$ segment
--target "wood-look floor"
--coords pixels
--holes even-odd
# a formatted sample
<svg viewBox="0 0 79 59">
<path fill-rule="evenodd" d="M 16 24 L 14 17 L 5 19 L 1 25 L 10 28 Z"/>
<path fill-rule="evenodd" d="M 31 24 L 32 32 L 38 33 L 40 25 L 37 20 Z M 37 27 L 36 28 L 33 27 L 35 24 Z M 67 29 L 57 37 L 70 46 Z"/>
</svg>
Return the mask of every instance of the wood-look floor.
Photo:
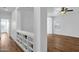
<svg viewBox="0 0 79 59">
<path fill-rule="evenodd" d="M 48 35 L 48 52 L 79 52 L 79 38 L 72 37 L 60 35 L 54 35 L 56 34 L 52 35 Z M 0 50 L 3 50 L 3 52 L 23 52 L 23 50 L 12 40 L 14 39 L 11 39 L 7 33 L 3 33 L 1 36 L 0 45 Z"/>
<path fill-rule="evenodd" d="M 23 51 L 16 43 L 15 41 L 14 43 L 14 40 L 10 38 L 8 34 L 6 33 L 2 33 L 4 34 L 1 34 L 0 47 L 0 51 L 5 52 L 23 52 Z"/>
<path fill-rule="evenodd" d="M 51 52 L 79 52 L 79 38 L 72 37 L 68 36 L 59 35 L 53 34 L 55 35 L 48 35 L 48 51 Z"/>
</svg>

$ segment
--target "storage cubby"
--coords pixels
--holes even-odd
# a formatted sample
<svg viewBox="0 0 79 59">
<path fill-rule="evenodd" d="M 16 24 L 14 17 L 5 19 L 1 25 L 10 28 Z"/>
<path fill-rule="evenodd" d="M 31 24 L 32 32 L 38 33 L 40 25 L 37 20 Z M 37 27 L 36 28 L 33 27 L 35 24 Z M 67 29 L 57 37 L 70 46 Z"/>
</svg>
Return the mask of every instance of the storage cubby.
<svg viewBox="0 0 79 59">
<path fill-rule="evenodd" d="M 34 37 L 33 33 L 22 31 L 17 31 L 17 37 L 16 42 L 24 51 L 29 52 L 33 52 L 34 51 L 33 48 L 34 44 L 33 44 L 34 42 L 33 35 Z"/>
</svg>

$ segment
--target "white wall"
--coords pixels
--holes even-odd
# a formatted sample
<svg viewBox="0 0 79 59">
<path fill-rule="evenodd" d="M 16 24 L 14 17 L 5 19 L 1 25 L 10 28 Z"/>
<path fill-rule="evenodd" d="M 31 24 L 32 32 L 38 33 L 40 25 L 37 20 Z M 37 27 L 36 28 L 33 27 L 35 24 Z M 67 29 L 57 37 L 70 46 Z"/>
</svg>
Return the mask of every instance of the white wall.
<svg viewBox="0 0 79 59">
<path fill-rule="evenodd" d="M 10 25 L 11 30 L 11 37 L 14 39 L 16 39 L 16 35 L 17 23 L 18 25 L 17 20 L 17 9 L 15 9 L 12 13 L 11 22 L 10 20 L 11 24 L 10 23 L 11 27 Z"/>
<path fill-rule="evenodd" d="M 35 47 L 34 45 L 35 49 L 33 50 L 40 52 L 46 52 L 47 50 L 47 9 L 45 8 L 35 7 L 34 10 L 34 36 L 35 34 L 34 41 L 35 39 L 34 43 L 35 41 Z"/>
<path fill-rule="evenodd" d="M 10 19 L 11 18 L 11 14 L 9 13 L 0 13 L 0 18 L 6 19 Z"/>
<path fill-rule="evenodd" d="M 10 30 L 12 38 L 15 39 L 16 39 L 16 34 L 17 30 L 21 30 L 21 20 L 20 11 L 18 9 L 17 7 L 12 13 L 11 17 L 10 26 L 11 32 Z"/>
<path fill-rule="evenodd" d="M 55 20 L 54 23 L 54 30 L 55 34 L 58 34 L 70 36 L 79 37 L 79 11 L 75 10 L 76 11 L 66 14 L 68 15 L 61 16 L 57 16 L 53 19 Z M 75 9 L 75 8 L 74 7 L 74 9 Z"/>
<path fill-rule="evenodd" d="M 0 21 L 0 38 L 1 36 L 1 19 Z"/>
<path fill-rule="evenodd" d="M 23 7 L 19 9 L 21 17 L 21 30 L 30 32 L 34 32 L 33 27 L 34 21 L 33 23 L 34 19 L 34 11 L 33 7 Z"/>
<path fill-rule="evenodd" d="M 40 25 L 40 30 L 41 28 L 40 37 L 40 42 L 41 40 L 40 44 L 41 42 L 41 46 L 40 49 L 41 47 L 41 52 L 47 52 L 47 8 L 43 7 L 40 7 L 40 22 L 41 20 Z"/>
</svg>

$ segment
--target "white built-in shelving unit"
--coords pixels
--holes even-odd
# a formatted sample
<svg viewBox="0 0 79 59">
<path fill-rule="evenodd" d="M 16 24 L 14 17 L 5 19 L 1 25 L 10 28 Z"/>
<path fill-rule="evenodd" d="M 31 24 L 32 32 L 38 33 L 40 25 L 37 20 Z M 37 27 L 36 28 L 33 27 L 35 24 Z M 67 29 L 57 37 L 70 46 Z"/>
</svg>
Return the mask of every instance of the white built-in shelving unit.
<svg viewBox="0 0 79 59">
<path fill-rule="evenodd" d="M 33 52 L 34 50 L 34 34 L 29 32 L 23 31 L 18 30 L 16 33 L 17 35 L 17 39 L 15 40 L 18 45 L 26 52 Z"/>
</svg>

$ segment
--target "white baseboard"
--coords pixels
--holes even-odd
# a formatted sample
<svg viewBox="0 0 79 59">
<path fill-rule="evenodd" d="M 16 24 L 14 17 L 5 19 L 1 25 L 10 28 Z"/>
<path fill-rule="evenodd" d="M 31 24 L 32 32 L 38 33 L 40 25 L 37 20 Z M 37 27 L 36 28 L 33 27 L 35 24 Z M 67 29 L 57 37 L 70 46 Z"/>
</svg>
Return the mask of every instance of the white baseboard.
<svg viewBox="0 0 79 59">
<path fill-rule="evenodd" d="M 73 37 L 79 38 L 79 36 L 75 35 L 74 35 L 62 34 L 57 33 L 55 34 L 61 35 Z"/>
</svg>

